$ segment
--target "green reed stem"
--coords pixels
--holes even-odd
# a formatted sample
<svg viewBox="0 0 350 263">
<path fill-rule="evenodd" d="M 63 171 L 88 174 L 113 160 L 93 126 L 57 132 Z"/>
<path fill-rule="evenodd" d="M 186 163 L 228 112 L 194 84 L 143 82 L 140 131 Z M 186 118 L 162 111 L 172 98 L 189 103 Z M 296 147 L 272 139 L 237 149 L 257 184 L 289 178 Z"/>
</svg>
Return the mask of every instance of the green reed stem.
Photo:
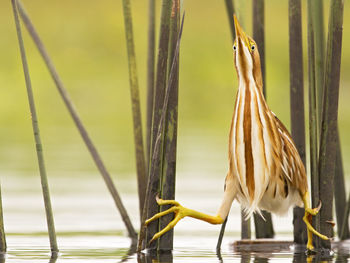
<svg viewBox="0 0 350 263">
<path fill-rule="evenodd" d="M 7 251 L 7 246 L 5 233 L 4 226 L 3 211 L 2 202 L 1 185 L 0 188 L 0 252 L 4 253 L 5 252 Z"/>
<path fill-rule="evenodd" d="M 43 148 L 41 140 L 38 121 L 34 99 L 31 83 L 29 71 L 24 45 L 21 29 L 17 8 L 17 4 L 16 0 L 12 0 L 12 4 L 16 27 L 22 61 L 23 69 L 24 73 L 31 116 L 33 132 L 36 145 L 36 149 L 39 167 L 42 188 L 45 207 L 46 216 L 49 235 L 50 243 L 51 250 L 53 253 L 58 252 L 58 248 L 56 239 L 56 235 L 53 214 L 51 204 L 49 189 L 43 153 Z"/>
<path fill-rule="evenodd" d="M 118 209 L 120 213 L 129 235 L 129 237 L 136 241 L 137 235 L 134 229 L 130 219 L 111 177 L 104 164 L 86 129 L 82 122 L 68 93 L 64 86 L 62 81 L 59 76 L 56 69 L 53 64 L 40 38 L 23 6 L 19 0 L 16 0 L 20 16 L 21 16 L 22 20 L 39 51 L 55 83 L 59 93 L 65 104 L 71 116 L 81 135 L 83 140 L 87 147 L 111 194 Z"/>
<path fill-rule="evenodd" d="M 161 179 L 161 198 L 165 200 L 175 200 L 176 163 L 177 138 L 178 118 L 178 99 L 179 77 L 179 52 L 175 53 L 178 39 L 180 22 L 180 0 L 173 0 L 172 10 L 170 20 L 170 33 L 168 63 L 168 76 L 173 73 L 173 81 L 171 85 L 174 85 L 170 88 L 168 104 L 166 111 L 164 136 L 163 157 L 163 163 Z M 165 251 L 173 250 L 173 230 L 170 230 L 160 238 L 159 249 Z M 160 218 L 160 229 L 166 227 L 174 217 L 173 213 Z M 172 206 L 162 206 L 160 211 L 164 211 Z M 173 68 L 172 66 L 175 59 L 177 62 Z M 171 70 L 175 71 L 171 74 Z"/>
<path fill-rule="evenodd" d="M 309 109 L 310 151 L 310 167 L 311 187 L 312 207 L 316 207 L 319 202 L 320 191 L 319 187 L 318 160 L 318 125 L 317 118 L 318 114 L 317 109 L 317 92 L 315 74 L 315 55 L 314 22 L 313 20 L 314 4 L 312 0 L 308 0 L 307 4 L 308 20 L 308 71 L 309 101 Z M 315 216 L 313 219 L 313 225 L 319 232 L 320 226 L 319 216 Z M 316 235 L 314 241 L 317 247 L 319 239 Z"/>
<path fill-rule="evenodd" d="M 155 14 L 156 10 L 155 5 L 155 0 L 149 0 L 149 13 L 148 17 L 149 21 L 148 28 L 148 41 L 147 64 L 147 114 L 146 137 L 146 158 L 147 174 L 149 173 L 150 159 L 151 143 L 152 125 L 153 107 L 155 79 Z"/>
<path fill-rule="evenodd" d="M 335 168 L 337 147 L 337 122 L 338 108 L 339 92 L 340 70 L 341 61 L 342 39 L 343 17 L 344 0 L 331 0 L 328 31 L 326 61 L 324 85 L 322 123 L 319 162 L 319 171 L 320 199 L 322 202 L 322 208 L 320 211 L 320 231 L 327 236 L 332 236 L 333 230 L 332 225 L 326 222 L 333 219 L 333 192 Z M 330 252 L 331 246 L 330 241 L 321 240 L 319 248 Z"/>
<path fill-rule="evenodd" d="M 155 138 L 154 146 L 154 150 L 152 156 L 150 171 L 150 175 L 148 180 L 148 184 L 146 192 L 146 198 L 145 202 L 147 202 L 144 207 L 144 214 L 142 224 L 143 225 L 147 215 L 148 216 L 153 216 L 154 214 L 149 213 L 149 207 L 152 203 L 156 203 L 155 198 L 157 194 L 156 189 L 152 194 L 152 187 L 157 184 L 156 180 L 159 180 L 159 176 L 157 175 L 156 170 L 160 160 L 162 151 L 162 134 L 164 130 L 166 114 L 167 110 L 172 87 L 174 87 L 174 81 L 176 81 L 176 67 L 177 69 L 179 51 L 181 38 L 182 34 L 185 15 L 185 11 L 182 17 L 180 29 L 177 40 L 176 48 L 172 65 L 171 66 L 170 74 L 168 79 L 164 98 L 164 102 L 161 110 L 161 114 L 157 131 L 157 135 Z M 156 245 L 149 244 L 149 240 L 147 240 L 147 234 L 149 235 L 152 233 L 147 233 L 145 227 L 143 226 L 140 231 L 138 246 L 137 251 L 140 252 L 142 248 L 142 245 L 147 248 L 153 250 L 159 247 Z M 156 225 L 154 222 L 147 226 L 147 231 L 151 225 Z"/>
<path fill-rule="evenodd" d="M 145 197 L 146 185 L 146 168 L 142 132 L 141 114 L 140 105 L 139 92 L 137 72 L 136 63 L 136 58 L 134 44 L 130 0 L 123 0 L 123 9 L 125 28 L 126 39 L 128 56 L 129 74 L 130 88 L 132 107 L 133 118 L 134 134 L 135 147 L 136 161 L 139 203 L 140 218 L 141 220 Z"/>
<path fill-rule="evenodd" d="M 233 4 L 233 0 L 225 0 L 226 10 L 228 17 L 229 24 L 231 33 L 232 40 L 232 44 L 234 42 L 235 38 L 235 29 L 233 16 L 235 12 L 234 6 Z"/>
<path fill-rule="evenodd" d="M 305 167 L 306 167 L 305 140 L 305 126 L 304 105 L 303 64 L 302 35 L 301 0 L 289 0 L 289 54 L 290 76 L 290 95 L 291 129 L 292 137 Z M 298 244 L 306 244 L 307 240 L 307 233 L 305 223 L 303 222 L 304 210 L 305 209 L 298 207 L 293 208 L 294 242 Z"/>
<path fill-rule="evenodd" d="M 148 201 L 147 208 L 147 219 L 159 211 L 159 207 L 154 198 L 161 192 L 161 178 L 163 163 L 163 147 L 164 127 L 162 124 L 161 137 L 158 139 L 158 129 L 160 126 L 160 119 L 162 115 L 162 109 L 163 109 L 167 77 L 167 71 L 170 30 L 170 18 L 171 14 L 172 0 L 163 0 L 162 3 L 160 29 L 157 66 L 156 80 L 154 92 L 153 116 L 152 123 L 151 148 L 151 153 L 155 152 L 155 144 L 157 140 L 160 140 L 160 154 L 156 155 L 157 156 L 152 155 L 148 187 L 149 185 L 149 194 L 144 201 Z M 146 237 L 146 241 L 148 244 L 154 234 L 158 232 L 159 228 L 159 220 L 154 220 L 156 221 L 147 227 Z M 149 249 L 157 249 L 159 243 L 159 239 L 148 246 Z M 153 159 L 153 157 L 157 157 L 157 159 Z"/>
<path fill-rule="evenodd" d="M 260 58 L 263 81 L 263 93 L 266 99 L 266 83 L 265 64 L 266 66 L 265 59 L 265 18 L 264 13 L 265 5 L 264 0 L 253 0 L 253 8 L 252 12 L 253 22 L 253 38 L 256 42 L 259 49 Z M 274 231 L 272 219 L 271 215 L 268 211 L 263 211 L 263 213 L 265 220 L 258 214 L 254 214 L 254 220 L 255 226 L 256 238 L 270 238 L 274 237 Z"/>
</svg>

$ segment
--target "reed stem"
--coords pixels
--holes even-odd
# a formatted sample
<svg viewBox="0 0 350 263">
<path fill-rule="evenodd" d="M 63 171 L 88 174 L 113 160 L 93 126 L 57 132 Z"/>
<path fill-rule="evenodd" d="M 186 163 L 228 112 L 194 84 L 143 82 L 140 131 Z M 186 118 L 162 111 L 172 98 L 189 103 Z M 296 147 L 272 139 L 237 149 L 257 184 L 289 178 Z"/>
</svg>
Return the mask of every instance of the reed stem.
<svg viewBox="0 0 350 263">
<path fill-rule="evenodd" d="M 232 40 L 232 44 L 234 43 L 236 35 L 235 33 L 235 29 L 233 16 L 235 13 L 234 5 L 233 4 L 233 0 L 225 0 L 226 11 L 228 16 L 229 25 L 231 33 Z M 244 215 L 242 211 L 241 212 L 241 219 L 242 217 L 241 225 L 242 223 L 241 232 L 242 236 L 250 236 L 250 219 L 246 220 L 244 220 Z M 221 227 L 220 232 L 218 239 L 216 248 L 217 252 L 218 253 L 219 253 L 221 249 L 222 239 L 223 239 L 228 217 L 227 217 Z M 249 230 L 249 233 L 245 233 L 245 232 Z"/>
<path fill-rule="evenodd" d="M 185 11 L 182 17 L 180 29 L 177 40 L 176 48 L 172 65 L 171 66 L 170 74 L 167 83 L 164 100 L 163 106 L 162 106 L 158 129 L 154 144 L 154 150 L 152 156 L 150 171 L 150 175 L 148 181 L 148 187 L 147 185 L 144 213 L 142 224 L 143 226 L 146 216 L 153 216 L 153 214 L 147 213 L 149 209 L 149 206 L 152 202 L 155 203 L 155 197 L 157 193 L 156 191 L 152 193 L 152 188 L 155 184 L 155 181 L 160 179 L 155 172 L 159 164 L 157 162 L 161 157 L 161 148 L 162 134 L 164 130 L 166 114 L 167 110 L 172 87 L 174 87 L 174 82 L 176 79 L 176 69 L 178 62 L 178 57 L 180 44 L 185 16 Z M 142 227 L 140 232 L 138 248 L 137 251 L 141 251 L 142 247 L 142 243 L 144 248 L 148 245 L 147 249 L 154 250 L 159 246 L 150 246 L 149 241 L 147 238 L 147 234 L 150 235 L 150 233 L 147 233 L 145 227 Z M 147 231 L 151 225 L 155 225 L 154 221 L 147 227 Z M 153 194 L 153 199 L 151 198 Z"/>
<path fill-rule="evenodd" d="M 61 96 L 69 112 L 81 135 L 83 140 L 87 147 L 111 194 L 118 209 L 120 213 L 124 223 L 127 229 L 129 237 L 136 241 L 137 235 L 134 229 L 130 219 L 119 195 L 110 175 L 105 166 L 85 127 L 82 122 L 68 93 L 64 86 L 62 81 L 59 76 L 42 42 L 29 17 L 23 6 L 19 0 L 16 0 L 20 16 L 21 16 L 22 20 L 39 51 L 55 83 L 59 93 Z"/>
<path fill-rule="evenodd" d="M 147 129 L 146 138 L 146 156 L 147 176 L 149 172 L 150 161 L 151 157 L 150 158 L 151 144 L 152 124 L 153 108 L 155 77 L 155 14 L 156 10 L 155 5 L 155 0 L 149 0 L 149 13 L 148 36 L 148 42 L 147 65 L 147 124 L 146 131 Z"/>
<path fill-rule="evenodd" d="M 37 155 L 40 174 L 43 196 L 44 200 L 47 223 L 50 243 L 52 253 L 58 253 L 58 248 L 56 238 L 56 234 L 52 209 L 51 204 L 48 181 L 46 171 L 43 152 L 43 148 L 40 135 L 39 126 L 34 98 L 29 71 L 25 50 L 21 28 L 17 8 L 17 4 L 16 0 L 11 0 L 12 4 L 16 27 L 17 34 L 21 56 L 22 62 L 26 85 L 31 117 Z"/>
<path fill-rule="evenodd" d="M 346 233 L 346 227 L 348 227 L 348 223 L 347 223 L 349 219 L 350 203 L 350 193 L 349 195 L 348 200 L 347 200 L 344 213 L 343 222 L 342 226 L 339 232 L 340 232 L 339 237 L 341 240 L 345 240 L 347 238 Z"/>
<path fill-rule="evenodd" d="M 253 0 L 253 5 L 252 3 L 253 9 L 252 15 L 253 19 L 253 38 L 257 44 L 259 48 L 259 52 L 260 56 L 261 66 L 263 81 L 263 93 L 266 99 L 266 72 L 265 51 L 265 18 L 264 13 L 265 5 L 264 0 Z"/>
<path fill-rule="evenodd" d="M 317 100 L 317 110 L 318 128 L 317 126 L 318 132 L 318 137 L 320 134 L 321 123 L 322 113 L 322 99 L 323 93 L 324 71 L 324 58 L 325 48 L 324 29 L 323 6 L 323 1 L 318 1 L 317 4 L 312 3 L 313 11 L 311 14 L 313 21 L 314 39 L 315 63 L 314 61 L 315 67 L 315 84 L 317 92 L 316 98 Z"/>
<path fill-rule="evenodd" d="M 312 207 L 316 207 L 319 203 L 320 193 L 319 185 L 318 160 L 318 125 L 317 98 L 317 92 L 315 74 L 315 40 L 313 15 L 314 9 L 314 3 L 312 0 L 308 0 L 307 4 L 308 20 L 308 67 L 309 105 L 309 109 L 310 151 L 310 167 L 311 187 Z M 313 225 L 318 232 L 320 229 L 320 220 L 318 216 L 313 217 Z M 314 241 L 316 247 L 319 242 L 319 238 L 316 235 Z"/>
<path fill-rule="evenodd" d="M 266 66 L 265 59 L 265 30 L 264 7 L 265 5 L 264 0 L 253 0 L 253 8 L 252 12 L 253 22 L 253 38 L 256 42 L 259 50 L 263 80 L 263 93 L 266 99 L 266 80 L 265 75 L 266 77 L 265 70 Z M 274 236 L 274 232 L 271 214 L 267 211 L 263 211 L 263 213 L 265 220 L 258 214 L 254 214 L 254 220 L 255 226 L 256 238 L 271 238 Z"/>
<path fill-rule="evenodd" d="M 302 35 L 301 0 L 289 0 L 289 54 L 290 76 L 290 95 L 291 129 L 291 134 L 304 166 L 306 167 L 305 140 L 305 127 L 304 104 L 303 69 Z M 303 222 L 304 210 L 305 209 L 298 207 L 293 208 L 294 242 L 298 244 L 306 244 L 307 240 L 307 233 L 305 223 Z"/>
<path fill-rule="evenodd" d="M 6 234 L 5 236 L 4 224 L 3 213 L 2 200 L 1 185 L 0 188 L 0 251 L 1 253 L 5 253 L 7 251 Z"/>
<path fill-rule="evenodd" d="M 337 122 L 338 106 L 339 92 L 340 70 L 341 61 L 342 39 L 343 15 L 344 0 L 331 0 L 329 20 L 327 48 L 324 85 L 322 123 L 319 162 L 319 171 L 320 199 L 322 202 L 322 208 L 320 211 L 320 231 L 325 235 L 331 237 L 333 232 L 332 225 L 328 223 L 333 217 L 333 192 L 337 144 Z M 331 245 L 330 241 L 321 240 L 319 248 L 330 253 Z"/>
<path fill-rule="evenodd" d="M 178 37 L 180 22 L 180 0 L 173 0 L 173 3 L 170 20 L 170 34 L 168 64 L 168 76 L 173 73 L 173 81 L 169 93 L 169 99 L 166 111 L 167 111 L 165 119 L 164 143 L 163 154 L 163 164 L 161 182 L 161 198 L 165 200 L 175 200 L 176 166 L 177 133 L 178 121 L 178 97 L 179 75 L 179 52 L 175 54 Z M 169 251 L 173 249 L 173 229 L 166 233 L 160 238 L 159 249 L 163 251 Z M 167 226 L 173 219 L 173 214 L 163 216 L 160 220 L 160 227 L 161 229 Z M 162 206 L 160 211 L 164 211 L 171 206 Z M 172 66 L 175 59 L 177 62 L 173 68 Z M 171 70 L 175 71 L 171 74 Z"/>
<path fill-rule="evenodd" d="M 148 203 L 147 208 L 147 218 L 148 218 L 159 212 L 159 207 L 155 201 L 155 197 L 161 192 L 161 178 L 163 163 L 163 151 L 164 125 L 160 124 L 160 120 L 163 113 L 162 111 L 164 104 L 165 93 L 167 77 L 168 53 L 169 47 L 170 25 L 170 20 L 172 4 L 172 0 L 163 0 L 162 5 L 159 42 L 158 52 L 157 71 L 154 93 L 153 118 L 152 123 L 151 152 L 155 152 L 155 144 L 157 140 L 159 140 L 160 148 L 159 147 L 160 154 L 156 155 L 152 155 L 150 175 L 148 176 L 153 178 L 148 180 L 152 183 L 149 188 L 149 195 L 145 197 Z M 154 234 L 158 232 L 159 226 L 159 220 L 154 220 L 156 221 L 147 227 L 146 237 L 146 241 L 148 244 Z M 158 247 L 159 239 L 148 246 L 149 249 L 157 249 Z M 162 127 L 159 139 L 158 136 L 158 130 L 160 126 Z"/>
<path fill-rule="evenodd" d="M 234 41 L 236 36 L 235 35 L 235 29 L 233 16 L 235 12 L 234 6 L 233 4 L 233 0 L 225 0 L 226 10 L 228 17 L 229 24 L 231 33 L 232 40 L 232 44 Z"/>
<path fill-rule="evenodd" d="M 344 178 L 343 165 L 340 139 L 339 134 L 339 130 L 337 127 L 337 142 L 335 171 L 334 182 L 334 189 L 335 207 L 337 224 L 338 232 L 338 237 L 342 240 L 349 238 L 349 225 L 348 220 L 344 220 L 346 212 L 344 209 L 347 205 L 345 185 L 346 185 Z"/>
<path fill-rule="evenodd" d="M 123 0 L 123 9 L 125 29 L 128 57 L 129 73 L 130 89 L 132 106 L 133 120 L 134 135 L 135 149 L 136 160 L 137 176 L 138 187 L 140 219 L 141 219 L 142 215 L 143 208 L 145 196 L 146 186 L 146 168 L 142 132 L 141 114 L 140 105 L 139 92 L 135 52 L 133 34 L 132 20 L 131 11 L 130 0 Z"/>
</svg>

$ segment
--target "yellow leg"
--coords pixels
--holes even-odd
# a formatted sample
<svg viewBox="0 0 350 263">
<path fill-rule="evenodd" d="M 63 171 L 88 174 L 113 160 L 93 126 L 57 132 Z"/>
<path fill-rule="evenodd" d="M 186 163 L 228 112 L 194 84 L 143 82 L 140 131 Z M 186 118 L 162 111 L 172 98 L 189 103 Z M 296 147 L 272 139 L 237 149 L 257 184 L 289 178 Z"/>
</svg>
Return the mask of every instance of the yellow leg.
<svg viewBox="0 0 350 263">
<path fill-rule="evenodd" d="M 224 219 L 222 219 L 219 215 L 215 216 L 213 216 L 198 212 L 194 210 L 189 209 L 180 205 L 177 201 L 173 200 L 164 200 L 157 198 L 157 201 L 158 205 L 175 205 L 168 210 L 158 213 L 151 218 L 147 220 L 146 219 L 145 225 L 147 225 L 153 221 L 161 217 L 170 213 L 174 213 L 175 215 L 174 219 L 163 229 L 154 235 L 151 241 L 149 242 L 151 242 L 157 239 L 171 229 L 174 228 L 177 223 L 183 218 L 187 216 L 191 217 L 208 222 L 212 224 L 219 224 L 223 223 Z"/>
<path fill-rule="evenodd" d="M 307 249 L 309 250 L 313 250 L 314 248 L 312 244 L 312 234 L 314 234 L 318 236 L 322 239 L 324 240 L 328 240 L 330 239 L 326 236 L 321 234 L 317 231 L 314 228 L 311 223 L 312 223 L 312 216 L 316 216 L 319 211 L 321 207 L 321 203 L 317 208 L 310 208 L 309 199 L 309 194 L 307 191 L 302 198 L 303 200 L 305 210 L 305 214 L 303 218 L 303 220 L 305 223 L 307 228 L 308 236 Z"/>
</svg>

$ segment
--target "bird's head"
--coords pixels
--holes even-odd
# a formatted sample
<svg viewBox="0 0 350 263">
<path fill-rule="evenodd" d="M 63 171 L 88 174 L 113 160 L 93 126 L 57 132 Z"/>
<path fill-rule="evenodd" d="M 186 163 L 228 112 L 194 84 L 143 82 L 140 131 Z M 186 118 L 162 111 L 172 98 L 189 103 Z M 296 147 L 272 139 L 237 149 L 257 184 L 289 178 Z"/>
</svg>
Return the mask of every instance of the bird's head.
<svg viewBox="0 0 350 263">
<path fill-rule="evenodd" d="M 236 16 L 234 14 L 234 20 L 236 36 L 233 47 L 233 53 L 234 61 L 239 80 L 242 80 L 246 82 L 253 77 L 257 86 L 262 89 L 262 77 L 261 70 L 260 57 L 256 43 L 252 38 L 246 35 L 239 23 Z"/>
</svg>

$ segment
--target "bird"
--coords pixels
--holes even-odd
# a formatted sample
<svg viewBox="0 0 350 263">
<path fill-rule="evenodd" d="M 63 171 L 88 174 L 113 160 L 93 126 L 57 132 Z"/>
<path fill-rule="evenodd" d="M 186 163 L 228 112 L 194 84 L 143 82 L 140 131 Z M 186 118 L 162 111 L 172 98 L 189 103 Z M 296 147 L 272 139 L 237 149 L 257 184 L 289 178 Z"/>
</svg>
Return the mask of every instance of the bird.
<svg viewBox="0 0 350 263">
<path fill-rule="evenodd" d="M 157 197 L 156 200 L 159 206 L 166 205 L 173 205 L 167 210 L 156 214 L 145 222 L 146 226 L 155 220 L 167 214 L 174 213 L 174 219 L 164 228 L 154 235 L 150 242 L 155 240 L 174 227 L 183 217 L 190 217 L 214 224 L 222 224 L 228 215 L 233 201 L 237 200 L 243 207 L 246 219 L 250 218 L 253 213 L 261 214 L 262 209 L 276 214 L 283 215 L 293 206 L 303 206 L 305 210 L 303 220 L 306 224 L 308 241 L 307 242 L 307 250 L 314 250 L 312 241 L 313 234 L 324 240 L 329 240 L 329 238 L 315 230 L 312 224 L 312 216 L 316 216 L 321 208 L 321 203 L 315 208 L 311 208 L 306 171 L 297 149 L 289 132 L 283 124 L 269 108 L 263 94 L 263 86 L 260 57 L 256 42 L 244 32 L 234 14 L 234 21 L 236 36 L 233 47 L 233 59 L 238 78 L 238 87 L 230 129 L 228 157 L 229 166 L 225 181 L 224 194 L 222 202 L 216 215 L 209 215 L 185 207 L 175 200 L 163 200 Z"/>
</svg>

